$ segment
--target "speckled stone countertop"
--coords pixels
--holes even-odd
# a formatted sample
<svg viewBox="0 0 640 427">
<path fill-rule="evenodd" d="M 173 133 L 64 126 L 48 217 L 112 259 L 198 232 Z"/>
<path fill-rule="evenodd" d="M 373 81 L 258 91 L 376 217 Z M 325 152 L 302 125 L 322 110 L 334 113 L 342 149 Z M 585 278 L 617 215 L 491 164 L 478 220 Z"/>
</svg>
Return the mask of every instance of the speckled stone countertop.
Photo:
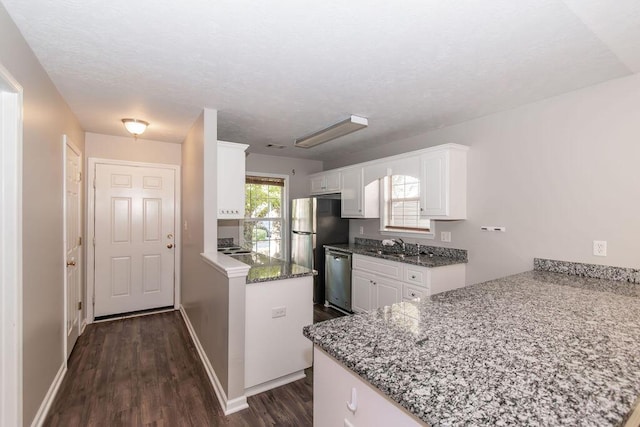
<svg viewBox="0 0 640 427">
<path fill-rule="evenodd" d="M 430 256 L 427 254 L 407 254 L 401 259 L 397 253 L 391 252 L 378 253 L 382 248 L 367 245 L 353 244 L 332 244 L 323 246 L 327 249 L 336 249 L 347 252 L 400 262 L 417 265 L 430 268 L 457 264 L 468 262 L 465 258 L 446 256 L 440 256 L 436 255 Z"/>
<path fill-rule="evenodd" d="M 640 390 L 640 284 L 574 276 L 544 271 L 532 271 L 435 295 L 421 301 L 400 303 L 374 312 L 339 318 L 305 327 L 304 334 L 326 352 L 420 419 L 433 426 L 487 425 L 586 426 L 620 425 L 632 409 Z"/>
<path fill-rule="evenodd" d="M 311 276 L 315 273 L 311 269 L 295 264 L 253 252 L 249 254 L 233 255 L 233 258 L 250 266 L 250 269 L 247 278 L 247 284 L 261 282 L 280 280 L 298 277 Z"/>
</svg>

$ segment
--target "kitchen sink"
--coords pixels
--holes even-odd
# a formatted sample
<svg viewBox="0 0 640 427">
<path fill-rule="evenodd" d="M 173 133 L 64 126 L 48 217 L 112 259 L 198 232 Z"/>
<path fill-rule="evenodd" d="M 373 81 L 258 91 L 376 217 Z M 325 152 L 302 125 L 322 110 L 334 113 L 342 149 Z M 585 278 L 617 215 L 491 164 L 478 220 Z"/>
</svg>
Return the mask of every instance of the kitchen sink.
<svg viewBox="0 0 640 427">
<path fill-rule="evenodd" d="M 240 247 L 227 247 L 225 248 L 218 248 L 218 252 L 227 255 L 246 254 L 250 254 L 251 252 L 250 250 Z"/>
<path fill-rule="evenodd" d="M 400 259 L 404 259 L 406 255 L 402 253 L 387 251 L 381 249 L 377 249 L 373 248 L 375 249 L 368 249 L 365 251 L 373 254 L 389 256 L 394 257 Z"/>
</svg>

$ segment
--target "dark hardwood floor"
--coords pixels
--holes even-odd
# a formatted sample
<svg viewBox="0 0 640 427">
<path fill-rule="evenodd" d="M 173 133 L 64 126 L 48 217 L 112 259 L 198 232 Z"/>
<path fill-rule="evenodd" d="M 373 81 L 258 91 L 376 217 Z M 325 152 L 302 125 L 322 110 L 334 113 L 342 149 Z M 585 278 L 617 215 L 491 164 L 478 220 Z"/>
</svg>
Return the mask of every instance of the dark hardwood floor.
<svg viewBox="0 0 640 427">
<path fill-rule="evenodd" d="M 248 398 L 249 409 L 228 416 L 224 416 L 179 312 L 174 311 L 89 325 L 76 344 L 69 361 L 68 371 L 45 421 L 44 426 L 282 426 L 312 426 L 312 406 L 313 368 L 306 370 L 306 378 Z M 318 305 L 314 307 L 314 322 L 342 316 L 341 312 Z"/>
<path fill-rule="evenodd" d="M 326 307 L 322 304 L 314 304 L 314 323 L 322 322 L 323 321 L 332 319 L 337 317 L 341 317 L 345 315 L 341 312 L 330 307 Z"/>
</svg>

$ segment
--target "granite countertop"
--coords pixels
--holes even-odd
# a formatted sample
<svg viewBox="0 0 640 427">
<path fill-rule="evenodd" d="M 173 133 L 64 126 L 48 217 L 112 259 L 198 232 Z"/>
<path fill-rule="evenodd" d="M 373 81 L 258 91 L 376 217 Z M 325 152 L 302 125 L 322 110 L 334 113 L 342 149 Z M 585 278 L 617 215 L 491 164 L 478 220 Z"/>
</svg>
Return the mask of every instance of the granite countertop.
<svg viewBox="0 0 640 427">
<path fill-rule="evenodd" d="M 253 252 L 249 254 L 234 255 L 231 257 L 250 266 L 250 269 L 247 278 L 247 284 L 261 282 L 308 276 L 314 275 L 313 270 L 307 268 L 293 263 L 266 256 Z"/>
<path fill-rule="evenodd" d="M 543 271 L 531 271 L 435 295 L 421 301 L 405 302 L 371 312 L 332 320 L 305 327 L 303 333 L 319 347 L 420 419 L 433 426 L 484 425 L 591 426 L 620 425 L 632 409 L 640 391 L 640 284 L 582 277 Z"/>
<path fill-rule="evenodd" d="M 337 249 L 342 251 L 400 262 L 431 268 L 463 263 L 467 263 L 466 254 L 464 258 L 453 254 L 444 253 L 440 254 L 437 253 L 430 256 L 428 254 L 408 253 L 402 258 L 398 257 L 398 252 L 391 248 L 384 248 L 375 246 L 355 244 L 331 244 L 323 246 L 327 249 Z M 381 250 L 385 251 L 382 253 L 377 253 Z"/>
</svg>

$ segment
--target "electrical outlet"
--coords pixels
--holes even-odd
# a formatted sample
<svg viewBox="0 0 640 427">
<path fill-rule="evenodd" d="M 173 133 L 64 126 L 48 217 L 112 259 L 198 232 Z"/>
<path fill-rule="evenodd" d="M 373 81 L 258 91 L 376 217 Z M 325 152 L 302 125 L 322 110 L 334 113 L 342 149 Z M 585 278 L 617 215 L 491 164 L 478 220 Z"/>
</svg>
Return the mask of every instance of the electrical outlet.
<svg viewBox="0 0 640 427">
<path fill-rule="evenodd" d="M 276 307 L 272 308 L 272 318 L 276 318 L 285 317 L 286 315 L 286 307 L 284 306 L 280 306 L 282 307 Z"/>
<path fill-rule="evenodd" d="M 602 241 L 594 240 L 593 243 L 593 255 L 598 256 L 607 256 L 607 241 Z"/>
<path fill-rule="evenodd" d="M 451 242 L 451 232 L 447 231 L 442 231 L 441 234 L 441 241 L 444 242 Z"/>
<path fill-rule="evenodd" d="M 359 228 L 359 234 L 362 235 L 364 234 L 364 228 L 365 227 L 361 226 Z"/>
</svg>

